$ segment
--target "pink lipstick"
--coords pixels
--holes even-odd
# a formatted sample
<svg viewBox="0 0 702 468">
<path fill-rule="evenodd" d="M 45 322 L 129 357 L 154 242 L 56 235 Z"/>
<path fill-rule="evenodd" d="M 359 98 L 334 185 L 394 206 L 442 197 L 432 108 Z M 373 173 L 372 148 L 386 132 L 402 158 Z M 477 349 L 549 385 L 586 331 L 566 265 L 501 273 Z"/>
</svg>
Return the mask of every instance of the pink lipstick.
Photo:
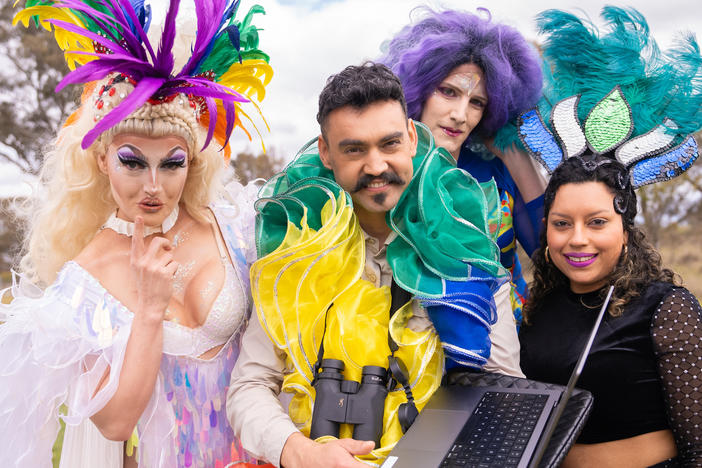
<svg viewBox="0 0 702 468">
<path fill-rule="evenodd" d="M 572 252 L 564 254 L 567 263 L 572 266 L 577 268 L 581 268 L 586 267 L 590 265 L 596 260 L 597 254 Z"/>
<path fill-rule="evenodd" d="M 459 130 L 449 127 L 441 127 L 441 128 L 448 136 L 452 137 L 456 137 L 460 136 L 463 132 Z"/>
<path fill-rule="evenodd" d="M 163 205 L 158 199 L 144 199 L 139 203 L 139 207 L 144 211 L 150 213 L 154 213 L 160 210 Z"/>
</svg>

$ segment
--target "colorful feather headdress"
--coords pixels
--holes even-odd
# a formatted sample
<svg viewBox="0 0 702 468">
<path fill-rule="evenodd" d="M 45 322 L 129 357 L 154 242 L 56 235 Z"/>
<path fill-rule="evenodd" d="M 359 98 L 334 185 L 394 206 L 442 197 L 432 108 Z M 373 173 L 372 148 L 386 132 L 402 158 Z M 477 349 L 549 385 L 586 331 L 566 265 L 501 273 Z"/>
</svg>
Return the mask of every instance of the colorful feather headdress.
<svg viewBox="0 0 702 468">
<path fill-rule="evenodd" d="M 157 51 L 146 36 L 151 23 L 151 7 L 142 0 L 26 0 L 25 9 L 18 12 L 12 23 L 22 22 L 26 26 L 32 21 L 48 30 L 52 30 L 71 70 L 57 86 L 57 92 L 68 84 L 91 83 L 112 76 L 108 88 L 117 80 L 132 83 L 133 91 L 123 94 L 119 103 L 96 120 L 96 125 L 83 138 L 82 147 L 87 148 L 102 134 L 145 104 L 171 100 L 178 95 L 185 95 L 196 110 L 198 121 L 208 130 L 203 149 L 214 138 L 229 152 L 228 141 L 234 127 L 240 127 L 251 138 L 242 121 L 243 116 L 258 131 L 253 121 L 242 108 L 242 104 L 251 103 L 262 114 L 254 101 L 263 99 L 266 86 L 272 77 L 272 69 L 268 63 L 268 56 L 258 49 L 258 31 L 251 23 L 252 15 L 264 12 L 261 6 L 253 6 L 241 22 L 235 19 L 240 0 L 194 0 L 197 26 L 194 42 L 190 46 L 190 55 L 181 70 L 175 70 L 174 47 L 176 36 L 176 20 L 181 0 L 170 0 Z M 98 92 L 96 103 L 107 90 L 103 87 Z"/>
<path fill-rule="evenodd" d="M 557 10 L 545 11 L 538 19 L 541 32 L 548 35 L 543 50 L 547 68 L 547 81 L 539 107 L 523 114 L 519 120 L 519 136 L 530 154 L 551 173 L 566 158 L 579 156 L 588 151 L 595 154 L 614 152 L 614 156 L 627 167 L 634 188 L 675 177 L 687 170 L 698 157 L 698 146 L 692 134 L 702 127 L 702 58 L 699 47 L 693 36 L 682 37 L 673 49 L 662 53 L 649 35 L 648 25 L 642 15 L 633 9 L 604 7 L 602 15 L 611 30 L 600 36 L 593 26 L 589 27 L 573 15 Z M 549 113 L 552 132 L 541 116 Z"/>
</svg>

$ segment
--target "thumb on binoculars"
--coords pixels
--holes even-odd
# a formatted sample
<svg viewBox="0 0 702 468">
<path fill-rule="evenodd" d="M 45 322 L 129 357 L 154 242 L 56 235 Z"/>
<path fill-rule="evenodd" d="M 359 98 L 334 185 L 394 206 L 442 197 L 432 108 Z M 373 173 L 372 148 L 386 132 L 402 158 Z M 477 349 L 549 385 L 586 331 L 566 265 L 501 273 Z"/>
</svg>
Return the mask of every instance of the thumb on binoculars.
<svg viewBox="0 0 702 468">
<path fill-rule="evenodd" d="M 347 439 L 340 439 L 339 442 L 342 447 L 347 450 L 350 454 L 355 455 L 364 455 L 370 453 L 374 448 L 376 444 L 372 441 L 363 441 L 346 438 Z"/>
</svg>

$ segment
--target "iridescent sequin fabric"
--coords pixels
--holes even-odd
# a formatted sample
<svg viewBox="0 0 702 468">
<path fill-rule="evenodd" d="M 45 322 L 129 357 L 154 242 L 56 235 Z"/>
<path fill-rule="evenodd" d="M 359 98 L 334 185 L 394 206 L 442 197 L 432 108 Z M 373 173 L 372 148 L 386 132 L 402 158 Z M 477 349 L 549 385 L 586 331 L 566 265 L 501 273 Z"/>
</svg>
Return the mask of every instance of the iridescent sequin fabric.
<svg viewBox="0 0 702 468">
<path fill-rule="evenodd" d="M 238 343 L 234 340 L 229 342 L 223 347 L 215 358 L 206 361 L 185 356 L 176 356 L 164 355 L 161 367 L 164 394 L 172 409 L 175 422 L 175 430 L 171 435 L 173 442 L 166 453 L 169 463 L 162 466 L 225 468 L 229 463 L 239 461 L 252 461 L 242 449 L 226 418 L 226 394 L 229 384 L 230 375 L 238 355 Z"/>
</svg>

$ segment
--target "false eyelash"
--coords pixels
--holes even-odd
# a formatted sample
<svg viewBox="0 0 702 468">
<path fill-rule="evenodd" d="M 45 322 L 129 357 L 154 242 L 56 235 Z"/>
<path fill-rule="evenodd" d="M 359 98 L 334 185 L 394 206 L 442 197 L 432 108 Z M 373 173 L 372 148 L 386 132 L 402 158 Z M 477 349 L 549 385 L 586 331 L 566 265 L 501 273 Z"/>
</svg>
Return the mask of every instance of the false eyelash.
<svg viewBox="0 0 702 468">
<path fill-rule="evenodd" d="M 186 163 L 186 159 L 184 157 L 183 159 L 165 160 L 161 165 L 161 167 L 170 168 L 181 168 L 185 167 Z"/>
<path fill-rule="evenodd" d="M 119 153 L 117 155 L 118 159 L 121 163 L 125 165 L 130 164 L 136 164 L 140 167 L 146 167 L 146 163 L 141 159 L 133 155 L 123 155 Z"/>
</svg>

